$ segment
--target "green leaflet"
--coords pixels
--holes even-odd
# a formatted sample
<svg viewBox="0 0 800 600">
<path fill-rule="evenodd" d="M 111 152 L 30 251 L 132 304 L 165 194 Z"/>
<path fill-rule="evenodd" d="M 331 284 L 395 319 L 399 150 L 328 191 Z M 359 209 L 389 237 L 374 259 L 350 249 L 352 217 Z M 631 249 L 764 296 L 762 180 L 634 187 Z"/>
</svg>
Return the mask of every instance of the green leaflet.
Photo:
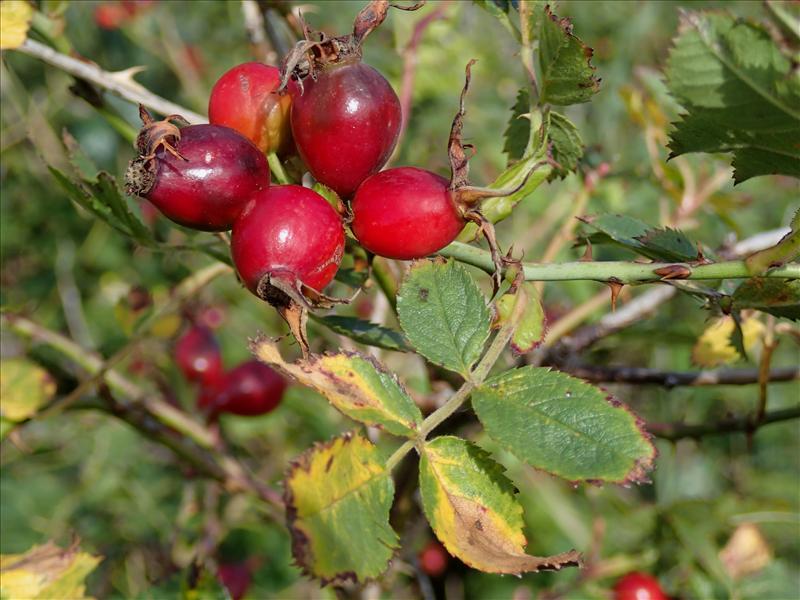
<svg viewBox="0 0 800 600">
<path fill-rule="evenodd" d="M 793 71 L 792 60 L 783 54 L 765 29 L 751 22 L 735 19 L 727 14 L 686 12 L 682 17 L 678 36 L 670 53 L 666 71 L 668 89 L 686 110 L 670 136 L 671 157 L 692 152 L 729 152 L 733 154 L 734 180 L 738 183 L 759 175 L 778 173 L 800 177 L 800 80 Z"/>
<path fill-rule="evenodd" d="M 393 500 L 394 488 L 392 480 L 386 471 L 374 445 L 359 435 L 347 434 L 324 444 L 319 444 L 305 452 L 293 462 L 285 481 L 286 514 L 291 535 L 293 556 L 305 574 L 321 579 L 324 583 L 340 584 L 348 580 L 356 582 L 379 576 L 386 568 L 397 546 L 398 537 L 389 524 L 389 513 Z"/>
<path fill-rule="evenodd" d="M 790 225 L 791 229 L 776 245 L 754 253 L 746 258 L 746 262 L 749 272 L 755 275 L 761 274 L 774 267 L 780 266 L 790 261 L 797 259 L 800 255 L 800 209 L 798 209 L 795 214 Z"/>
<path fill-rule="evenodd" d="M 546 5 L 539 32 L 539 58 L 541 74 L 540 102 L 558 105 L 567 105 L 586 102 L 599 91 L 600 81 L 595 76 L 595 67 L 590 63 L 594 51 L 572 33 L 572 25 L 568 18 L 558 18 Z"/>
<path fill-rule="evenodd" d="M 398 292 L 397 299 L 398 317 L 408 339 L 418 352 L 434 363 L 467 376 L 472 366 L 480 356 L 490 331 L 490 314 L 483 295 L 464 267 L 454 261 L 417 261 L 411 267 Z"/>
<path fill-rule="evenodd" d="M 315 321 L 337 333 L 344 335 L 360 343 L 395 351 L 406 351 L 410 349 L 403 335 L 398 331 L 355 317 L 332 315 L 320 316 L 310 313 L 311 318 Z"/>
<path fill-rule="evenodd" d="M 544 310 L 535 287 L 532 283 L 523 283 L 526 306 L 518 324 L 515 329 L 510 342 L 513 351 L 518 354 L 523 354 L 529 352 L 535 348 L 545 339 L 545 317 Z M 497 314 L 496 325 L 501 326 L 507 321 L 513 310 L 516 296 L 507 294 L 498 299 L 496 304 Z"/>
<path fill-rule="evenodd" d="M 396 378 L 374 359 L 357 353 L 341 353 L 321 355 L 311 355 L 306 359 L 289 364 L 282 359 L 275 344 L 266 338 L 253 343 L 252 349 L 257 358 L 300 382 L 316 390 L 327 398 L 333 406 L 349 417 L 365 424 L 379 426 L 398 436 L 415 437 L 422 419 L 419 409 Z"/>
<path fill-rule="evenodd" d="M 609 398 L 605 392 L 579 379 L 546 368 L 524 367 L 490 378 L 472 394 L 473 407 L 488 434 L 501 445 L 532 466 L 572 481 L 591 480 L 621 483 L 646 481 L 646 472 L 653 467 L 656 451 L 635 415 L 621 403 Z"/>
<path fill-rule="evenodd" d="M 574 551 L 551 557 L 536 557 L 525 554 L 524 549 L 527 542 L 523 533 L 522 507 L 517 503 L 514 485 L 505 477 L 503 467 L 492 460 L 488 454 L 477 446 L 457 437 L 443 436 L 426 443 L 421 454 L 420 467 L 420 490 L 425 512 L 435 533 L 449 551 L 469 566 L 486 572 L 517 574 L 542 570 L 553 570 L 580 564 L 580 554 Z"/>
</svg>

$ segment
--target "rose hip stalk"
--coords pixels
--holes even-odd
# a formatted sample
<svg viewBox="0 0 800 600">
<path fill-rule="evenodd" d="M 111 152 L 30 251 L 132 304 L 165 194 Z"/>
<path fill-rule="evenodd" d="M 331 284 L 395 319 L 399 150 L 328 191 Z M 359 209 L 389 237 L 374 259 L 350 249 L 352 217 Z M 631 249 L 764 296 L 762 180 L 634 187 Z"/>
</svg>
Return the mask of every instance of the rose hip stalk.
<svg viewBox="0 0 800 600">
<path fill-rule="evenodd" d="M 356 17 L 353 34 L 334 38 L 327 38 L 321 33 L 321 41 L 302 40 L 286 58 L 283 71 L 284 84 L 291 77 L 293 81 L 289 88 L 292 98 L 291 127 L 298 152 L 314 177 L 344 198 L 349 197 L 363 180 L 380 170 L 389 158 L 396 144 L 402 119 L 400 103 L 392 87 L 378 71 L 361 62 L 362 44 L 367 35 L 384 20 L 390 4 L 384 1 L 373 0 Z M 420 4 L 409 7 L 396 7 L 414 11 Z"/>
<path fill-rule="evenodd" d="M 441 249 L 453 241 L 468 221 L 477 222 L 486 237 L 492 249 L 498 277 L 505 259 L 501 257 L 495 241 L 493 227 L 479 212 L 478 203 L 485 198 L 507 196 L 519 191 L 537 167 L 551 162 L 547 160 L 533 167 L 520 185 L 512 189 L 477 188 L 468 185 L 468 157 L 464 151 L 472 147 L 462 144 L 462 135 L 465 95 L 469 87 L 471 67 L 473 60 L 466 66 L 466 80 L 461 95 L 460 109 L 453 121 L 448 146 L 451 168 L 450 181 L 427 170 L 411 167 L 394 168 L 372 175 L 361 184 L 351 202 L 352 219 L 351 229 L 364 248 L 379 256 L 407 260 L 425 257 Z"/>
<path fill-rule="evenodd" d="M 187 227 L 204 231 L 223 231 L 230 228 L 246 203 L 255 192 L 268 188 L 270 181 L 270 173 L 265 156 L 248 140 L 231 128 L 214 125 L 193 125 L 179 128 L 170 121 L 186 122 L 174 114 L 163 121 L 154 121 L 148 112 L 140 105 L 140 115 L 144 124 L 137 139 L 139 156 L 130 163 L 126 176 L 126 189 L 128 193 L 146 198 L 171 220 Z"/>
<path fill-rule="evenodd" d="M 276 67 L 256 62 L 249 62 L 238 65 L 229 70 L 220 77 L 212 89 L 209 100 L 208 112 L 210 124 L 226 126 L 234 129 L 250 140 L 264 153 L 287 154 L 292 148 L 289 116 L 291 105 L 291 98 L 288 93 L 277 91 L 281 81 L 280 70 Z"/>
</svg>

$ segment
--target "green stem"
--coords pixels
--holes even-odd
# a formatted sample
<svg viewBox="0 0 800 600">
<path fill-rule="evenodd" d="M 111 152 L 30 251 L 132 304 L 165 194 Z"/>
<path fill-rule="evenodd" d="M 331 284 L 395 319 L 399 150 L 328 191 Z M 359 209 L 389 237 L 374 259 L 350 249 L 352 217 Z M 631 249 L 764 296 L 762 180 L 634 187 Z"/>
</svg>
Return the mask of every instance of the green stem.
<svg viewBox="0 0 800 600">
<path fill-rule="evenodd" d="M 587 280 L 603 282 L 616 281 L 623 284 L 659 282 L 663 279 L 653 271 L 663 268 L 679 265 L 689 269 L 688 276 L 682 279 L 696 280 L 737 279 L 752 277 L 744 260 L 734 260 L 696 266 L 691 266 L 685 263 L 642 263 L 615 261 L 596 262 L 592 261 L 542 264 L 532 263 L 523 263 L 524 276 L 527 281 L 562 281 Z M 494 266 L 489 252 L 460 242 L 454 242 L 437 253 L 442 256 L 455 258 L 461 262 L 480 268 L 488 273 L 494 272 Z M 759 276 L 770 278 L 800 278 L 800 264 L 791 263 L 773 269 Z"/>
<path fill-rule="evenodd" d="M 498 359 L 511 338 L 527 303 L 527 297 L 521 288 L 517 293 L 517 301 L 508 320 L 499 330 L 487 351 L 461 387 L 447 402 L 427 417 L 422 424 L 416 440 L 409 440 L 399 447 L 387 461 L 386 468 L 390 472 L 415 445 L 415 443 L 423 443 L 427 435 L 453 414 L 469 397 L 473 390 L 483 382 Z"/>
<path fill-rule="evenodd" d="M 286 185 L 294 183 L 288 175 L 285 170 L 276 153 L 271 152 L 267 154 L 268 163 L 272 174 L 279 184 Z"/>
<path fill-rule="evenodd" d="M 386 297 L 392 309 L 396 315 L 397 309 L 396 303 L 397 287 L 397 283 L 386 262 L 386 259 L 379 257 L 374 257 L 372 264 L 372 274 Z"/>
</svg>

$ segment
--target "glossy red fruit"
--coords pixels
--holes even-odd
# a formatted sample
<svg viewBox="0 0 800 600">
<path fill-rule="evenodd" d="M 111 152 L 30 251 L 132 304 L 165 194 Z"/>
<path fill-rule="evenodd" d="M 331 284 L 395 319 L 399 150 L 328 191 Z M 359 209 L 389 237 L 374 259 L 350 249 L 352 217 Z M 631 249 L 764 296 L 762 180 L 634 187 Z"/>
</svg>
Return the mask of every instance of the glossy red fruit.
<svg viewBox="0 0 800 600">
<path fill-rule="evenodd" d="M 218 577 L 228 590 L 232 600 L 239 600 L 244 597 L 252 582 L 252 575 L 248 566 L 243 563 L 228 563 L 224 564 L 220 564 L 218 568 Z"/>
<path fill-rule="evenodd" d="M 617 583 L 614 588 L 615 600 L 668 600 L 657 579 L 648 574 L 640 572 L 632 572 L 622 577 Z"/>
<path fill-rule="evenodd" d="M 425 170 L 412 167 L 401 167 L 384 171 L 372 176 L 362 183 L 351 202 L 353 217 L 351 227 L 354 234 L 364 248 L 380 256 L 406 260 L 424 257 L 439 250 L 453 241 L 464 226 L 464 221 L 459 212 L 447 179 Z"/>
<path fill-rule="evenodd" d="M 229 229 L 253 194 L 269 187 L 270 175 L 266 157 L 248 140 L 230 128 L 214 125 L 194 125 L 180 128 L 180 138 L 171 145 L 181 158 L 162 146 L 155 148 L 155 156 L 151 162 L 140 157 L 131 164 L 126 177 L 128 191 L 146 198 L 171 220 L 190 228 L 206 231 L 221 231 Z"/>
<path fill-rule="evenodd" d="M 432 540 L 423 548 L 418 557 L 419 563 L 421 570 L 431 577 L 440 577 L 447 569 L 449 561 L 449 555 L 443 546 L 437 540 Z"/>
<path fill-rule="evenodd" d="M 213 411 L 218 412 L 225 412 L 245 416 L 252 416 L 265 414 L 275 409 L 280 403 L 287 384 L 284 378 L 266 365 L 256 360 L 250 360 L 242 364 L 225 374 L 223 381 L 217 388 L 217 394 L 213 401 Z"/>
<path fill-rule="evenodd" d="M 220 350 L 215 337 L 211 330 L 207 327 L 195 325 L 182 335 L 175 345 L 175 359 L 177 364 L 187 380 L 205 385 L 211 385 L 222 379 L 223 371 L 223 365 Z"/>
<path fill-rule="evenodd" d="M 281 78 L 280 70 L 276 67 L 256 62 L 247 62 L 239 65 L 224 73 L 215 84 L 211 92 L 208 109 L 209 119 L 212 124 L 223 125 L 234 129 L 249 139 L 263 152 L 287 152 L 291 146 L 291 135 L 289 117 L 292 97 L 287 93 L 276 93 Z"/>
<path fill-rule="evenodd" d="M 401 106 L 396 94 L 384 77 L 371 67 L 358 61 L 327 66 L 313 78 L 309 76 L 303 80 L 302 94 L 299 85 L 289 85 L 292 96 L 291 128 L 299 154 L 317 180 L 336 191 L 343 198 L 349 197 L 368 176 L 379 171 L 389 158 L 396 144 L 401 124 Z"/>
<path fill-rule="evenodd" d="M 322 196 L 307 188 L 292 185 L 271 187 L 253 197 L 234 224 L 231 239 L 232 257 L 238 273 L 249 290 L 257 295 L 260 281 L 267 275 L 284 277 L 290 281 L 298 280 L 319 292 L 333 279 L 343 255 L 345 242 L 343 227 L 340 217 Z"/>
</svg>

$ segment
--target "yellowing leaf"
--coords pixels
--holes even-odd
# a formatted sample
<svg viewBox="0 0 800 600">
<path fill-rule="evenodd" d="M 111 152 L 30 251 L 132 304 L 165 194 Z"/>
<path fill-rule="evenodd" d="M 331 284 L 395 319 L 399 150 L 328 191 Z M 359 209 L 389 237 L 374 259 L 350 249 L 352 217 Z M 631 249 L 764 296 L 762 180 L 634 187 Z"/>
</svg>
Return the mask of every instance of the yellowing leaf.
<svg viewBox="0 0 800 600">
<path fill-rule="evenodd" d="M 724 316 L 711 322 L 697 341 L 692 351 L 692 361 L 699 366 L 710 368 L 734 362 L 740 359 L 739 353 L 731 343 L 731 337 L 734 333 L 735 325 L 733 318 L 729 316 Z M 742 320 L 742 330 L 744 347 L 749 352 L 756 346 L 764 331 L 764 325 L 754 317 Z"/>
<path fill-rule="evenodd" d="M 721 551 L 719 557 L 728 574 L 734 579 L 739 579 L 748 575 L 756 573 L 768 565 L 772 558 L 771 550 L 757 526 L 751 523 L 745 523 L 738 526 L 725 546 Z"/>
<path fill-rule="evenodd" d="M 11 49 L 19 47 L 26 39 L 31 19 L 33 15 L 33 8 L 30 3 L 22 0 L 3 0 L 0 4 L 0 49 Z"/>
<path fill-rule="evenodd" d="M 319 444 L 302 454 L 292 465 L 285 481 L 286 514 L 291 535 L 293 556 L 305 574 L 322 579 L 323 583 L 341 584 L 349 579 L 355 582 L 379 576 L 386 568 L 397 546 L 398 537 L 389 524 L 389 515 L 394 493 L 393 481 L 384 467 L 373 444 L 359 435 L 348 434 L 325 444 Z"/>
<path fill-rule="evenodd" d="M 457 437 L 444 436 L 425 443 L 420 462 L 420 490 L 426 515 L 436 535 L 449 552 L 471 567 L 487 572 L 516 574 L 546 570 L 558 570 L 567 566 L 579 566 L 581 555 L 574 550 L 550 557 L 536 557 L 525 553 L 526 540 L 523 533 L 522 509 L 516 500 L 514 487 L 504 474 L 504 469 L 477 446 Z"/>
<path fill-rule="evenodd" d="M 35 364 L 25 359 L 14 358 L 0 361 L 0 415 L 10 421 L 18 422 L 33 416 L 41 406 L 45 404 L 54 396 L 56 389 L 55 383 L 47 371 Z"/>
<path fill-rule="evenodd" d="M 84 580 L 102 559 L 79 551 L 77 541 L 66 549 L 61 549 L 51 541 L 41 546 L 35 546 L 23 554 L 0 555 L 0 595 L 3 599 L 50 600 L 86 600 Z"/>
<path fill-rule="evenodd" d="M 396 378 L 374 359 L 357 353 L 343 353 L 323 355 L 311 355 L 308 359 L 290 363 L 284 361 L 274 343 L 265 338 L 254 343 L 253 351 L 257 358 L 303 384 L 313 388 L 323 395 L 342 413 L 362 423 L 384 427 L 386 431 L 400 436 L 415 437 L 422 419 L 419 409 Z"/>
<path fill-rule="evenodd" d="M 534 285 L 526 282 L 518 293 L 514 295 L 506 294 L 497 301 L 497 325 L 502 326 L 509 318 L 512 313 L 515 302 L 520 301 L 526 302 L 524 311 L 515 329 L 510 342 L 512 349 L 518 354 L 524 354 L 534 349 L 543 341 L 545 334 L 545 314 Z M 525 296 L 520 296 L 522 291 Z"/>
</svg>

